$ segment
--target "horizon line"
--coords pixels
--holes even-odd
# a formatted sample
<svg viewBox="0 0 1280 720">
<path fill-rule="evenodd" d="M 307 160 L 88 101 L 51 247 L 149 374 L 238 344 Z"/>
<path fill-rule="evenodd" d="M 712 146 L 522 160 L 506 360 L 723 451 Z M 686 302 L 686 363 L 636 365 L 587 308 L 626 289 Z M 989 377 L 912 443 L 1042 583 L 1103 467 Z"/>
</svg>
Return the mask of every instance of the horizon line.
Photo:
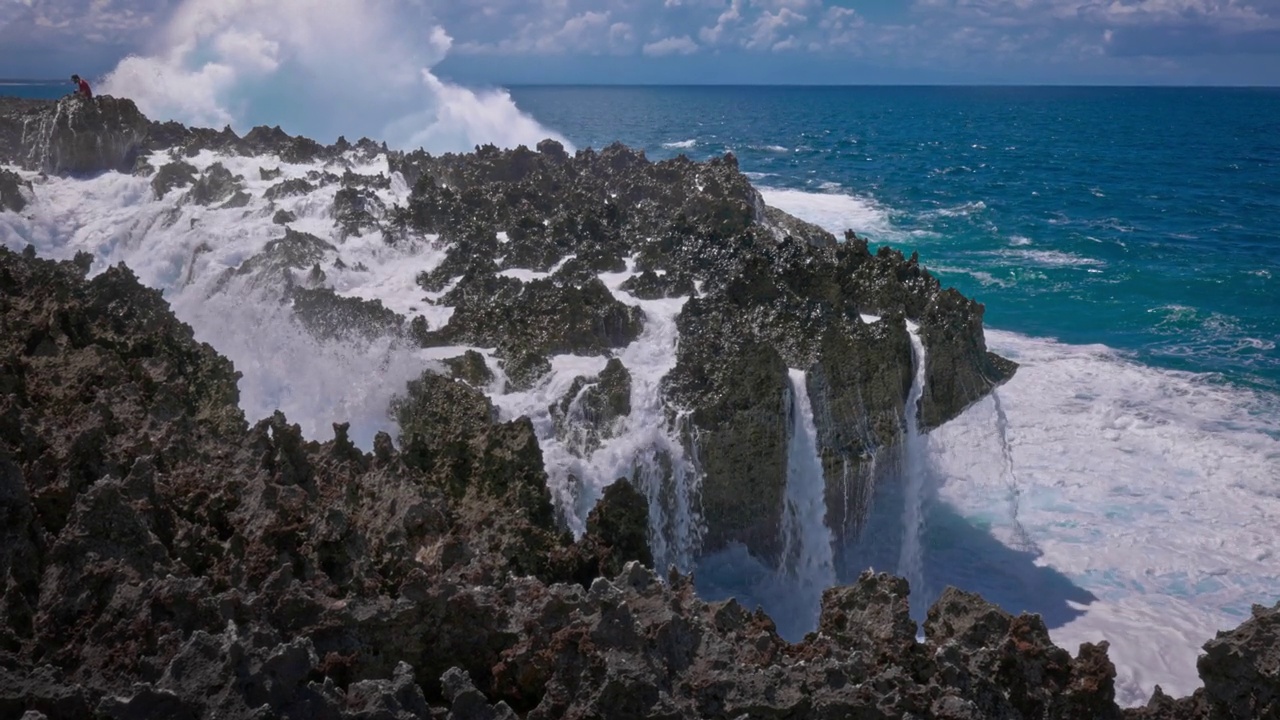
<svg viewBox="0 0 1280 720">
<path fill-rule="evenodd" d="M 571 87 L 594 88 L 687 87 L 779 88 L 802 87 L 825 88 L 882 88 L 905 87 L 958 88 L 1096 88 L 1136 89 L 1157 88 L 1211 89 L 1280 89 L 1280 82 L 1273 84 L 1249 84 L 1143 83 L 1041 82 L 895 82 L 891 83 L 875 82 L 616 82 L 587 82 L 541 81 L 536 82 L 466 81 L 451 80 L 463 85 L 474 84 L 508 87 Z M 68 80 L 49 78 L 0 78 L 0 83 L 21 84 L 66 84 Z"/>
</svg>

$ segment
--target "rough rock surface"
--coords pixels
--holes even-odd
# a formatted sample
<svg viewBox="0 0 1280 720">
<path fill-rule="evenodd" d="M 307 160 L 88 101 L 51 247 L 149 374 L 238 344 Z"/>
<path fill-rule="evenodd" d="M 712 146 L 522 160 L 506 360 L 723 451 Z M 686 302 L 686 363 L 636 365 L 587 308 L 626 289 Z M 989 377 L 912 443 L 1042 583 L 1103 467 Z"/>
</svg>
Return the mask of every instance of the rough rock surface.
<svg viewBox="0 0 1280 720">
<path fill-rule="evenodd" d="M 102 96 L 87 99 L 72 95 L 57 101 L 22 100 L 6 98 L 0 105 L 0 162 L 16 164 L 28 169 L 57 175 L 83 175 L 109 171 L 132 172 L 135 162 L 147 139 L 150 123 L 131 100 Z"/>
<path fill-rule="evenodd" d="M 67 718 L 742 718 L 1154 718 L 1273 718 L 1276 712 L 1280 604 L 1211 642 L 1199 666 L 1207 688 L 1189 699 L 1154 698 L 1152 707 L 1122 713 L 1114 704 L 1114 672 L 1104 645 L 1083 645 L 1075 657 L 1053 646 L 1038 616 L 1011 616 L 976 596 L 948 589 L 929 612 L 923 644 L 908 613 L 906 581 L 872 573 L 824 593 L 818 630 L 796 645 L 782 641 L 768 617 L 730 602 L 698 600 L 688 577 L 660 578 L 647 568 L 647 503 L 624 479 L 611 486 L 588 519 L 586 536 L 574 544 L 555 524 L 536 438 L 528 421 L 496 423 L 488 399 L 462 382 L 427 373 L 400 400 L 401 450 L 380 434 L 370 455 L 355 449 L 341 424 L 325 444 L 305 439 L 280 413 L 249 426 L 238 408 L 235 369 L 174 318 L 158 292 L 141 287 L 123 266 L 85 280 L 86 262 L 50 262 L 0 249 L 0 637 L 0 717 Z"/>
<path fill-rule="evenodd" d="M 787 368 L 806 370 L 828 485 L 828 516 L 839 534 L 854 533 L 872 483 L 872 457 L 900 443 L 907 418 L 905 402 L 915 372 L 904 318 L 917 322 L 928 347 L 928 383 L 917 418 L 927 430 L 951 418 L 1012 375 L 1016 365 L 987 353 L 981 329 L 982 306 L 944 289 L 917 261 L 885 248 L 873 254 L 864 240 L 850 234 L 842 244 L 824 230 L 767 207 L 730 156 L 699 164 L 682 157 L 656 163 L 621 145 L 571 155 L 552 142 L 533 150 L 484 147 L 467 156 L 392 155 L 390 168 L 415 185 L 408 207 L 391 209 L 388 224 L 421 234 L 437 234 L 449 253 L 443 262 L 418 278 L 425 292 L 450 291 L 439 301 L 456 309 L 444 328 L 413 324 L 415 338 L 424 345 L 470 344 L 495 348 L 515 388 L 529 387 L 550 369 L 546 357 L 557 353 L 602 354 L 624 347 L 644 329 L 642 313 L 613 299 L 596 274 L 626 270 L 628 258 L 637 274 L 619 288 L 641 300 L 688 296 L 679 318 L 678 364 L 663 383 L 668 404 L 691 410 L 680 433 L 698 443 L 706 552 L 736 540 L 761 557 L 776 558 L 792 407 Z M 500 273 L 513 267 L 552 275 L 526 282 Z M 851 500 L 843 490 L 856 477 L 864 492 Z M 868 326 L 859 315 L 883 315 L 886 321 Z M 595 448 L 598 438 L 584 438 L 584 452 Z"/>
<path fill-rule="evenodd" d="M 10 170 L 4 169 L 0 171 L 0 211 L 7 211 L 20 212 L 26 207 L 31 189 L 31 184 L 23 179 L 16 173 Z"/>
<path fill-rule="evenodd" d="M 620 144 L 570 154 L 554 141 L 505 151 L 488 145 L 466 155 L 388 152 L 390 174 L 364 175 L 353 168 L 386 149 L 367 140 L 325 146 L 266 126 L 245 134 L 145 121 L 127 101 L 0 103 L 0 156 L 27 163 L 38 148 L 70 148 L 57 157 L 86 156 L 88 144 L 117 159 L 98 157 L 99 170 L 128 163 L 137 150 L 166 151 L 172 159 L 151 178 L 157 198 L 186 187 L 182 201 L 220 208 L 242 207 L 253 200 L 220 161 L 200 172 L 181 159 L 205 152 L 273 158 L 259 173 L 275 223 L 286 226 L 285 236 L 223 277 L 213 290 L 227 289 L 237 277 L 290 303 L 304 326 L 323 338 L 391 335 L 429 346 L 464 345 L 491 348 L 513 391 L 531 389 L 550 373 L 552 356 L 562 354 L 613 356 L 652 326 L 638 302 L 688 297 L 678 319 L 677 363 L 661 386 L 672 432 L 687 443 L 685 456 L 700 458 L 704 553 L 738 541 L 765 560 L 778 558 L 788 436 L 795 410 L 787 369 L 805 370 L 827 483 L 828 519 L 838 536 L 856 533 L 875 482 L 873 460 L 901 443 L 906 422 L 936 428 L 1011 376 L 1016 365 L 985 351 L 981 305 L 941 286 L 918 260 L 883 247 L 873 253 L 864 240 L 849 233 L 842 244 L 822 229 L 767 206 L 729 155 L 700 164 L 681 157 L 656 163 Z M 337 295 L 326 281 L 326 269 L 342 267 L 342 243 L 376 231 L 388 245 L 430 243 L 447 251 L 444 260 L 417 275 L 430 303 L 454 308 L 447 322 L 429 328 L 424 316 L 403 317 L 378 303 Z M 298 217 L 273 203 L 332 187 L 333 236 L 322 239 L 287 228 Z M 576 451 L 587 455 L 607 439 L 622 412 L 591 400 L 577 430 L 563 423 L 569 405 L 559 409 L 558 433 L 581 432 Z M 914 373 L 905 319 L 916 322 L 928 351 L 924 393 L 919 408 L 904 407 Z M 404 205 L 387 204 L 380 196 L 397 172 L 413 189 Z M 615 296 L 600 274 L 635 271 Z M 13 128 L 45 127 L 29 118 L 60 118 L 44 136 Z M 57 123 L 73 123 L 75 136 L 70 141 Z M 884 316 L 880 323 L 863 323 L 864 313 Z M 296 163 L 317 163 L 302 174 Z"/>
</svg>

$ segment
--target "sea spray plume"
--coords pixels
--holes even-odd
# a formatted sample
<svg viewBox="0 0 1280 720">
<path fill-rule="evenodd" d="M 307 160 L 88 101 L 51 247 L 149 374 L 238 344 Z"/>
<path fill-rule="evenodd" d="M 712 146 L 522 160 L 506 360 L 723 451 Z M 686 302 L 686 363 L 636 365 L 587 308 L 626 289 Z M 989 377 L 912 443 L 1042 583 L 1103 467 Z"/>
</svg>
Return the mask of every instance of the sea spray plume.
<svg viewBox="0 0 1280 720">
<path fill-rule="evenodd" d="M 521 144 L 532 146 L 548 136 L 563 140 L 520 111 L 504 90 L 476 92 L 437 78 L 430 70 L 447 55 L 452 41 L 444 29 L 431 23 L 420 3 L 403 0 L 329 0 L 321 13 L 310 0 L 186 0 L 174 11 L 150 52 L 124 58 L 103 82 L 103 93 L 130 97 L 150 117 L 218 127 L 230 125 L 241 132 L 258 124 L 279 125 L 288 132 L 330 141 L 341 135 L 374 137 L 400 148 L 423 147 L 433 152 L 464 151 L 484 142 L 509 147 Z"/>
</svg>

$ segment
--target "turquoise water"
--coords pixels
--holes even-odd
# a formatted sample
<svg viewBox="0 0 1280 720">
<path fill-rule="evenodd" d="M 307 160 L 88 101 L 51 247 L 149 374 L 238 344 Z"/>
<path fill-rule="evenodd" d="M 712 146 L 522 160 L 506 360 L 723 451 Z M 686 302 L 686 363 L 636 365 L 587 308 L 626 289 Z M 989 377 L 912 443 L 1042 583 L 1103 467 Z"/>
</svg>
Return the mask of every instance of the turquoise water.
<svg viewBox="0 0 1280 720">
<path fill-rule="evenodd" d="M 1205 373 L 1274 393 L 1280 385 L 1280 89 L 1030 88 L 1014 87 L 684 88 L 526 87 L 511 91 L 519 106 L 581 147 L 600 147 L 614 140 L 644 148 L 652 159 L 683 153 L 699 159 L 732 150 L 758 185 L 859 198 L 869 206 L 852 228 L 873 240 L 915 251 L 948 284 L 986 303 L 988 326 L 1075 343 L 1100 343 L 1129 353 L 1146 364 Z"/>
</svg>

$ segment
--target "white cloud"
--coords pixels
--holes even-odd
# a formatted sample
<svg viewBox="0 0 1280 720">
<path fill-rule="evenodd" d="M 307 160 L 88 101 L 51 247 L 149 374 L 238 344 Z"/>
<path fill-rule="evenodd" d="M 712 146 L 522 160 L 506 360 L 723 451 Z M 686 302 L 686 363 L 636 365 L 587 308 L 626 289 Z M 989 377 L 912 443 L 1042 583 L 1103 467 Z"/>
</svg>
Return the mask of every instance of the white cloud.
<svg viewBox="0 0 1280 720">
<path fill-rule="evenodd" d="M 677 37 L 670 37 L 643 45 L 643 54 L 650 56 L 661 56 L 677 54 L 692 54 L 698 50 L 699 45 L 687 35 Z"/>
</svg>

